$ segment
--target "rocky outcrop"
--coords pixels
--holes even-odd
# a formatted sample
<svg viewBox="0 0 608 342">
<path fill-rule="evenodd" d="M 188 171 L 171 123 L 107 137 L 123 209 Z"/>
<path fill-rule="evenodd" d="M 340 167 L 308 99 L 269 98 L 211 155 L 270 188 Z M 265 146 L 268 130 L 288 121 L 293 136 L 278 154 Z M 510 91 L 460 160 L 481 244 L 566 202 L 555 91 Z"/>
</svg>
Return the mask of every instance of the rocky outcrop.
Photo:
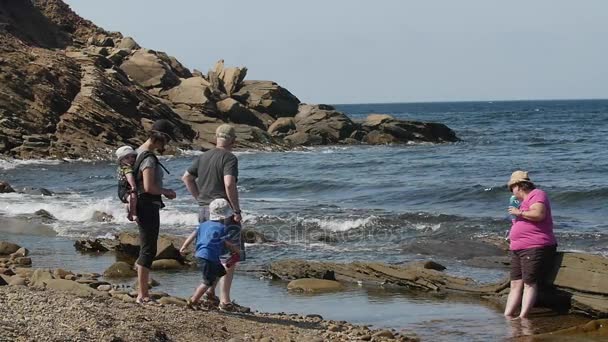
<svg viewBox="0 0 608 342">
<path fill-rule="evenodd" d="M 371 144 L 386 144 L 416 142 L 432 142 L 437 143 L 458 141 L 455 132 L 448 128 L 446 125 L 438 123 L 429 123 L 414 121 L 399 120 L 389 115 L 372 114 L 368 116 L 366 120 L 361 123 L 361 130 L 367 134 L 361 140 L 366 143 Z"/>
<path fill-rule="evenodd" d="M 177 141 L 170 148 L 207 149 L 214 146 L 214 127 L 227 122 L 237 125 L 238 147 L 259 149 L 266 148 L 284 149 L 302 145 L 339 144 L 380 144 L 419 141 L 442 142 L 455 140 L 455 134 L 444 125 L 376 118 L 360 123 L 351 121 L 347 115 L 327 106 L 302 105 L 295 95 L 273 81 L 245 80 L 247 67 L 226 67 L 222 59 L 205 75 L 200 72 L 193 73 L 175 58 L 163 52 L 142 48 L 132 37 L 123 37 L 119 32 L 108 32 L 81 18 L 60 0 L 0 2 L 0 91 L 0 153 L 17 158 L 76 158 L 105 159 L 113 157 L 111 151 L 120 145 L 139 145 L 147 138 L 146 131 L 154 120 L 167 119 L 176 126 Z"/>
<path fill-rule="evenodd" d="M 346 264 L 297 260 L 283 260 L 272 263 L 267 270 L 268 275 L 275 279 L 290 280 L 309 278 L 330 280 L 367 285 L 395 286 L 425 292 L 454 292 L 482 297 L 494 301 L 504 297 L 508 294 L 509 280 L 495 284 L 481 285 L 470 279 L 450 276 L 440 271 L 442 267 L 433 263 L 415 263 L 404 265 L 391 265 L 367 262 L 355 262 Z M 553 269 L 544 282 L 553 286 L 542 289 L 542 303 L 560 310 L 568 309 L 575 312 L 581 312 L 597 318 L 608 317 L 608 259 L 597 255 L 566 252 L 559 252 L 555 261 Z"/>
</svg>

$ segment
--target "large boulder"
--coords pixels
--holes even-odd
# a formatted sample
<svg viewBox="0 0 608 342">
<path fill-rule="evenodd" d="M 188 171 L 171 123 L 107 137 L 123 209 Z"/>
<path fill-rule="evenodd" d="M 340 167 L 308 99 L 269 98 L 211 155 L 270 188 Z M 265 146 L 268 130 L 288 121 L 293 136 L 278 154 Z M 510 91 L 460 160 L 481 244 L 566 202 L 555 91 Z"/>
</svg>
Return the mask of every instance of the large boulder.
<svg viewBox="0 0 608 342">
<path fill-rule="evenodd" d="M 131 37 L 125 37 L 120 40 L 116 46 L 117 48 L 126 50 L 130 52 L 133 50 L 136 50 L 141 48 L 137 42 Z"/>
<path fill-rule="evenodd" d="M 343 285 L 336 281 L 332 280 L 318 279 L 308 278 L 292 280 L 288 285 L 288 289 L 294 291 L 312 292 L 316 292 L 335 291 L 344 289 Z"/>
<path fill-rule="evenodd" d="M 172 103 L 177 104 L 200 105 L 205 105 L 210 101 L 205 95 L 205 90 L 211 85 L 208 81 L 201 77 L 192 77 L 181 80 L 180 84 L 163 93 Z"/>
<path fill-rule="evenodd" d="M 110 278 L 114 278 L 133 277 L 137 276 L 137 272 L 132 268 L 134 267 L 125 262 L 119 261 L 110 266 L 104 273 L 104 277 Z"/>
<path fill-rule="evenodd" d="M 217 102 L 216 105 L 218 110 L 226 121 L 253 126 L 266 130 L 267 126 L 255 112 L 247 108 L 237 101 L 231 98 L 227 98 Z"/>
<path fill-rule="evenodd" d="M 189 78 L 193 76 L 189 69 L 182 65 L 175 57 L 171 56 L 164 52 L 157 52 L 157 54 L 171 69 L 178 77 L 183 78 Z"/>
<path fill-rule="evenodd" d="M 294 118 L 297 129 L 297 131 L 321 137 L 324 144 L 334 144 L 351 136 L 352 132 L 356 130 L 357 126 L 354 122 L 343 113 L 335 110 L 331 106 L 321 105 L 300 105 L 298 114 Z"/>
<path fill-rule="evenodd" d="M 243 81 L 239 90 L 231 96 L 248 107 L 264 113 L 270 114 L 273 118 L 284 117 L 293 117 L 298 111 L 299 99 L 292 94 L 286 89 L 271 81 Z"/>
<path fill-rule="evenodd" d="M 12 243 L 4 241 L 0 241 L 0 256 L 4 256 L 3 255 L 7 256 L 16 252 L 21 248 L 19 245 Z"/>
<path fill-rule="evenodd" d="M 286 135 L 295 132 L 296 128 L 296 124 L 294 119 L 289 117 L 283 117 L 277 119 L 268 129 L 268 133 L 274 136 Z"/>
<path fill-rule="evenodd" d="M 146 88 L 162 87 L 166 89 L 178 85 L 180 81 L 178 76 L 173 72 L 171 68 L 155 51 L 142 49 L 137 51 L 121 64 L 120 68 L 136 82 Z"/>
<path fill-rule="evenodd" d="M 179 249 L 185 240 L 186 238 L 167 235 L 162 235 L 158 237 L 157 246 L 157 252 L 156 259 L 171 259 L 182 260 L 182 256 L 179 252 Z M 122 252 L 130 256 L 135 257 L 139 256 L 139 235 L 131 232 L 123 232 L 117 235 L 118 244 L 115 249 Z"/>
</svg>

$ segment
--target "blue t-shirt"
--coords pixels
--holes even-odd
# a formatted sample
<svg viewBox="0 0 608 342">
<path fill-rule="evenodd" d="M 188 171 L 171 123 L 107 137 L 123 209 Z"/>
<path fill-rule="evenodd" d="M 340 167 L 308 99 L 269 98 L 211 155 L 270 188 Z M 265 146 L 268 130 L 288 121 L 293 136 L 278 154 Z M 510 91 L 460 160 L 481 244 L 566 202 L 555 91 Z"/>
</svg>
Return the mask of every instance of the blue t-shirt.
<svg viewBox="0 0 608 342">
<path fill-rule="evenodd" d="M 199 225 L 197 231 L 196 244 L 195 249 L 196 247 L 195 257 L 202 258 L 214 262 L 220 263 L 220 257 L 224 248 L 224 242 L 227 237 L 225 233 L 225 226 L 222 222 L 214 221 L 205 221 Z"/>
</svg>

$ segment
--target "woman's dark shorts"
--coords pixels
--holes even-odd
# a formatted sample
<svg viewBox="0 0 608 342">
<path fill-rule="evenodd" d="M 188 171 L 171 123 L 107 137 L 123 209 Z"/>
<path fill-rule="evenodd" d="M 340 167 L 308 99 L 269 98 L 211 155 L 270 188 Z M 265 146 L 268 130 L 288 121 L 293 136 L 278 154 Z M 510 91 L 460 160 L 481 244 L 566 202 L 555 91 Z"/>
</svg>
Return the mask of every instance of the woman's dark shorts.
<svg viewBox="0 0 608 342">
<path fill-rule="evenodd" d="M 137 214 L 139 221 L 138 226 L 139 230 L 140 250 L 139 257 L 136 262 L 139 265 L 150 269 L 157 252 L 157 243 L 159 234 L 160 222 L 160 217 L 159 213 L 160 209 L 159 205 L 146 201 L 138 201 L 137 206 Z"/>
<path fill-rule="evenodd" d="M 510 280 L 518 280 L 523 279 L 524 284 L 535 284 L 543 281 L 552 269 L 556 253 L 556 245 L 543 247 L 511 251 L 511 267 Z"/>
<path fill-rule="evenodd" d="M 220 263 L 212 262 L 206 259 L 196 257 L 197 264 L 202 274 L 203 283 L 208 286 L 213 286 L 217 280 L 226 274 L 224 266 Z"/>
</svg>

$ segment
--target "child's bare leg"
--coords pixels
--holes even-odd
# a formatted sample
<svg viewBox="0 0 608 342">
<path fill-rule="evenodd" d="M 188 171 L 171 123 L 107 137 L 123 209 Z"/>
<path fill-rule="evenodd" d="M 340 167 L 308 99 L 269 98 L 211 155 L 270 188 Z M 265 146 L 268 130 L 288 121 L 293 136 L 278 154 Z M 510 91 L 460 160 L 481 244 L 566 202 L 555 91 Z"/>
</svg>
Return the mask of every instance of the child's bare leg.
<svg viewBox="0 0 608 342">
<path fill-rule="evenodd" d="M 202 282 L 197 288 L 193 294 L 191 298 L 191 301 L 194 303 L 198 303 L 200 299 L 207 290 L 210 287 Z"/>
</svg>

